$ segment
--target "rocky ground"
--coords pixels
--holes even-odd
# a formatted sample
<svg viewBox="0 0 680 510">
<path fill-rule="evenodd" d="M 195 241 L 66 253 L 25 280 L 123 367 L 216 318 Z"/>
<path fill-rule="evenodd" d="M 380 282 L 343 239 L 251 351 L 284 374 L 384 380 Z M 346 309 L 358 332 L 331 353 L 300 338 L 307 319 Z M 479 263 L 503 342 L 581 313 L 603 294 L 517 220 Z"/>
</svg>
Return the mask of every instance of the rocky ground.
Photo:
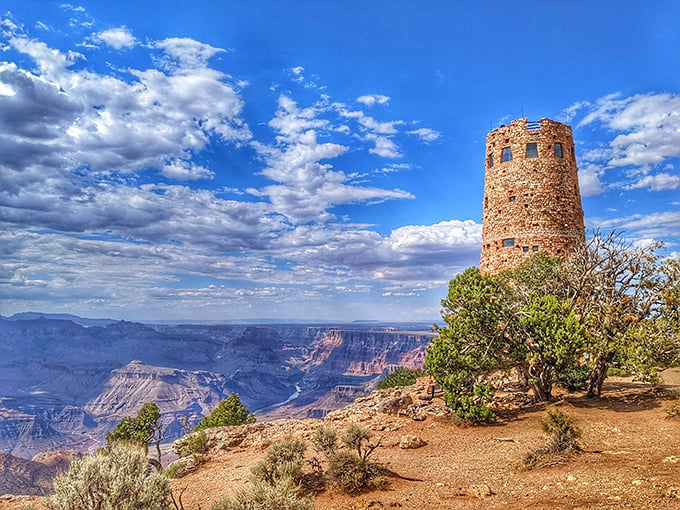
<svg viewBox="0 0 680 510">
<path fill-rule="evenodd" d="M 509 392 L 503 396 L 504 408 L 497 423 L 490 426 L 465 428 L 455 425 L 439 397 L 428 403 L 419 398 L 427 393 L 427 378 L 412 387 L 379 391 L 329 415 L 323 420 L 281 420 L 242 427 L 214 429 L 210 431 L 211 447 L 207 462 L 173 484 L 176 495 L 181 492 L 185 510 L 208 510 L 214 501 L 248 484 L 249 469 L 264 455 L 267 446 L 288 433 L 308 440 L 317 426 L 323 423 L 340 431 L 353 421 L 373 431 L 376 438 L 381 437 L 383 446 L 375 451 L 374 458 L 392 472 L 387 489 L 350 498 L 328 490 L 317 495 L 316 508 L 334 510 L 397 508 L 430 509 L 600 509 L 624 508 L 645 509 L 680 509 L 680 369 L 665 373 L 665 384 L 657 389 L 625 379 L 614 378 L 607 381 L 602 398 L 593 400 L 578 394 L 560 395 L 548 405 L 529 405 L 521 394 Z M 543 467 L 526 471 L 520 459 L 529 448 L 541 446 L 546 438 L 539 427 L 546 409 L 555 405 L 572 417 L 583 432 L 581 440 L 583 452 L 570 458 L 553 458 Z M 38 499 L 0 498 L 0 509 L 40 508 Z"/>
</svg>

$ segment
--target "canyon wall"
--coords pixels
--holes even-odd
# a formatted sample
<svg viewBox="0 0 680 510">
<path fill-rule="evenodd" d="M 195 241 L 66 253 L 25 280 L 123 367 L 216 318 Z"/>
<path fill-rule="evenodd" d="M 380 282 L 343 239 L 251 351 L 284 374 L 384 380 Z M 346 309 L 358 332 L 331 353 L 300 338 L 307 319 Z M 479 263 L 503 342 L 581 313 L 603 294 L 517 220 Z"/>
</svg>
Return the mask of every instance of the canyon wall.
<svg viewBox="0 0 680 510">
<path fill-rule="evenodd" d="M 421 323 L 421 331 L 402 332 L 392 326 L 372 324 L 322 325 L 206 325 L 156 326 L 127 322 L 90 322 L 29 316 L 20 320 L 0 319 L 0 452 L 28 458 L 41 451 L 62 449 L 87 450 L 102 445 L 105 435 L 125 416 L 134 416 L 145 402 L 157 402 L 170 440 L 182 433 L 182 421 L 193 425 L 231 393 L 236 392 L 247 407 L 262 419 L 322 415 L 369 391 L 381 377 L 399 366 L 421 367 L 425 349 L 431 335 Z"/>
</svg>

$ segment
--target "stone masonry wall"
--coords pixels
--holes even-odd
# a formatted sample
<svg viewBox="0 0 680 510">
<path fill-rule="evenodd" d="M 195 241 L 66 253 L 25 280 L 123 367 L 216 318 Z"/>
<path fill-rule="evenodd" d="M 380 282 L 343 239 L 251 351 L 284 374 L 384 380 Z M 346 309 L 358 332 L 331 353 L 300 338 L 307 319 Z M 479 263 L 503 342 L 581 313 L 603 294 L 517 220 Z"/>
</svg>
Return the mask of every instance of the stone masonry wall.
<svg viewBox="0 0 680 510">
<path fill-rule="evenodd" d="M 532 123 L 525 118 L 516 120 L 489 133 L 486 142 L 486 165 L 484 189 L 482 247 L 480 265 L 480 270 L 485 273 L 494 273 L 517 267 L 526 258 L 539 251 L 552 256 L 565 256 L 579 244 L 585 242 L 585 233 L 571 127 L 545 118 Z M 503 153 L 509 150 L 513 159 L 504 162 Z M 561 158 L 556 153 L 556 144 L 561 144 Z"/>
</svg>

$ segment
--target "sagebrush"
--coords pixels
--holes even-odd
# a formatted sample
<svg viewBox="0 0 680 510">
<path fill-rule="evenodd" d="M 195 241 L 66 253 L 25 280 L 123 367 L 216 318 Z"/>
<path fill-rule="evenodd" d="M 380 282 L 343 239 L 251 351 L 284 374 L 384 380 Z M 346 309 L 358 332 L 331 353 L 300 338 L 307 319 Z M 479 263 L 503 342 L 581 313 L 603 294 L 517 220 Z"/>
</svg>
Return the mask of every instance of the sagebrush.
<svg viewBox="0 0 680 510">
<path fill-rule="evenodd" d="M 58 475 L 54 481 L 54 494 L 46 503 L 51 510 L 165 510 L 167 497 L 169 493 L 169 482 L 167 477 L 151 468 L 144 449 L 138 445 L 115 442 L 107 448 L 74 461 L 66 472 Z"/>
<path fill-rule="evenodd" d="M 304 455 L 306 448 L 305 443 L 291 437 L 287 437 L 270 446 L 264 459 L 259 462 L 252 469 L 250 490 L 241 490 L 232 498 L 227 497 L 217 501 L 210 510 L 312 510 L 314 506 L 314 498 L 305 488 L 302 483 L 304 475 L 303 468 L 305 461 Z"/>
</svg>

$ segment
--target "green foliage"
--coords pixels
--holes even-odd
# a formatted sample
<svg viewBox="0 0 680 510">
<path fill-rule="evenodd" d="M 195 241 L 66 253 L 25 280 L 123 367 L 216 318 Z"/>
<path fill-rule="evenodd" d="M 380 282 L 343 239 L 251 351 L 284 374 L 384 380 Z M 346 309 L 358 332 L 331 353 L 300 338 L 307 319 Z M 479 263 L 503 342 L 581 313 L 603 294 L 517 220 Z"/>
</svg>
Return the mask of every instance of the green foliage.
<svg viewBox="0 0 680 510">
<path fill-rule="evenodd" d="M 538 296 L 531 293 L 528 305 L 522 308 L 519 323 L 518 335 L 522 342 L 515 350 L 519 353 L 518 367 L 524 371 L 536 396 L 541 400 L 550 400 L 555 372 L 572 370 L 576 367 L 586 339 L 585 330 L 569 308 L 568 303 L 553 295 Z"/>
<path fill-rule="evenodd" d="M 514 367 L 523 372 L 538 400 L 550 400 L 555 372 L 576 366 L 585 338 L 585 332 L 565 301 L 555 295 L 541 293 L 555 290 L 560 268 L 559 260 L 540 254 L 527 261 L 514 272 L 507 272 L 498 276 L 482 275 L 477 268 L 470 268 L 450 281 L 448 297 L 442 302 L 445 327 L 439 329 L 428 349 L 425 361 L 427 368 L 444 390 L 444 398 L 460 419 L 469 424 L 490 422 L 495 418 L 492 407 L 493 387 L 484 381 L 492 371 Z"/>
<path fill-rule="evenodd" d="M 223 498 L 212 505 L 211 510 L 314 510 L 314 497 L 308 496 L 299 496 L 300 487 L 288 478 L 280 479 L 274 486 L 257 482 L 247 491 L 238 491 L 234 498 Z"/>
<path fill-rule="evenodd" d="M 262 481 L 270 485 L 275 485 L 277 481 L 283 478 L 289 478 L 297 483 L 301 482 L 303 474 L 304 456 L 306 445 L 302 441 L 289 437 L 285 437 L 281 441 L 274 443 L 269 447 L 266 457 L 253 468 L 252 472 L 256 480 Z"/>
<path fill-rule="evenodd" d="M 187 457 L 196 454 L 202 454 L 208 452 L 208 438 L 205 430 L 199 430 L 199 431 L 191 433 L 183 437 L 181 445 L 178 452 L 180 457 Z"/>
<path fill-rule="evenodd" d="M 180 478 L 187 473 L 187 468 L 185 464 L 180 462 L 174 462 L 167 467 L 164 471 L 164 474 L 167 478 L 172 479 Z"/>
<path fill-rule="evenodd" d="M 140 443 L 139 444 L 145 446 L 152 442 L 160 429 L 160 412 L 158 406 L 153 402 L 149 402 L 144 404 L 135 418 L 127 416 L 123 418 L 113 431 L 106 435 L 106 440 L 108 444 L 119 441 Z"/>
<path fill-rule="evenodd" d="M 150 468 L 145 451 L 141 447 L 114 441 L 107 449 L 100 450 L 96 455 L 89 455 L 73 462 L 68 471 L 58 475 L 54 481 L 55 494 L 49 499 L 48 506 L 54 510 L 136 510 L 140 509 L 151 510 L 164 510 L 169 492 L 168 478 Z"/>
<path fill-rule="evenodd" d="M 443 388 L 445 400 L 459 418 L 468 423 L 486 422 L 493 419 L 493 388 L 484 385 L 492 372 L 514 367 L 520 371 L 530 386 L 537 400 L 550 401 L 554 383 L 558 382 L 570 389 L 586 389 L 590 397 L 599 395 L 609 367 L 614 363 L 646 382 L 657 383 L 660 369 L 680 362 L 680 261 L 672 258 L 661 262 L 656 251 L 660 245 L 632 248 L 621 241 L 616 234 L 602 236 L 596 233 L 588 245 L 580 248 L 565 261 L 540 253 L 526 260 L 518 269 L 497 275 L 481 275 L 477 268 L 470 268 L 451 280 L 447 297 L 442 301 L 444 326 L 436 329 L 438 334 L 431 342 L 425 359 L 427 370 Z"/>
<path fill-rule="evenodd" d="M 592 368 L 589 363 L 567 367 L 560 370 L 556 375 L 556 382 L 569 391 L 581 391 L 586 389 Z"/>
<path fill-rule="evenodd" d="M 585 328 L 587 335 L 587 350 L 593 358 L 592 370 L 588 383 L 588 396 L 599 396 L 609 367 L 615 363 L 643 380 L 654 382 L 659 370 L 677 361 L 680 348 L 678 318 L 680 314 L 679 286 L 680 264 L 676 259 L 661 260 L 658 251 L 662 245 L 658 243 L 635 247 L 626 242 L 616 233 L 605 235 L 596 232 L 586 246 L 576 252 L 565 264 L 564 278 L 572 308 Z"/>
<path fill-rule="evenodd" d="M 582 434 L 582 431 L 574 425 L 572 418 L 556 408 L 547 411 L 547 417 L 541 421 L 541 427 L 544 433 L 548 435 L 545 443 L 542 447 L 530 450 L 524 455 L 523 460 L 524 464 L 527 468 L 531 468 L 535 467 L 547 456 L 558 454 L 570 454 L 577 453 L 581 451 L 578 441 Z"/>
<path fill-rule="evenodd" d="M 333 429 L 322 426 L 319 426 L 315 431 L 312 441 L 315 450 L 327 457 L 332 455 L 338 450 L 337 436 L 337 432 Z"/>
<path fill-rule="evenodd" d="M 216 409 L 209 415 L 203 418 L 195 427 L 193 431 L 199 431 L 208 428 L 223 426 L 228 426 L 248 424 L 256 422 L 253 414 L 247 410 L 240 400 L 238 394 L 232 393 L 228 398 L 221 401 Z"/>
<path fill-rule="evenodd" d="M 212 505 L 212 510 L 312 510 L 314 506 L 314 497 L 305 494 L 302 486 L 305 445 L 302 441 L 287 437 L 282 440 L 270 446 L 264 459 L 257 464 L 252 470 L 251 482 L 252 486 L 250 490 L 238 492 L 234 498 L 224 498 Z"/>
<path fill-rule="evenodd" d="M 418 377 L 422 377 L 425 372 L 419 369 L 410 369 L 401 367 L 389 374 L 378 383 L 378 389 L 386 389 L 401 386 L 408 386 L 414 384 Z"/>
<path fill-rule="evenodd" d="M 510 305 L 510 288 L 499 279 L 481 275 L 477 268 L 469 268 L 450 281 L 448 297 L 442 301 L 443 315 L 446 326 L 439 329 L 428 348 L 425 361 L 427 370 L 443 388 L 445 400 L 461 419 L 471 423 L 487 422 L 493 419 L 493 412 L 489 405 L 493 396 L 492 388 L 484 383 L 484 378 L 496 368 L 506 366 L 510 329 L 513 319 L 513 311 Z"/>
</svg>

